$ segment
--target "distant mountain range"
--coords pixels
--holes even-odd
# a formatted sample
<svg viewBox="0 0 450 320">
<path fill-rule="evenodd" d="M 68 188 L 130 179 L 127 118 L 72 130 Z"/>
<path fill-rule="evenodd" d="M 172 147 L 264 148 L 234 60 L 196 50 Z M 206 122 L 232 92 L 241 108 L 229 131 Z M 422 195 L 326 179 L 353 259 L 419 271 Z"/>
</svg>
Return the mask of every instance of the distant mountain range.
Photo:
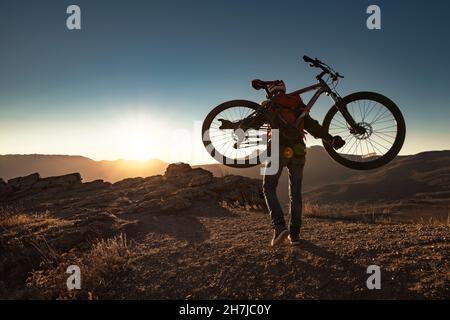
<svg viewBox="0 0 450 320">
<path fill-rule="evenodd" d="M 408 198 L 422 198 L 445 199 L 450 198 L 450 151 L 430 151 L 408 156 L 400 156 L 384 167 L 370 171 L 357 171 L 346 168 L 333 161 L 321 146 L 315 146 L 308 149 L 303 182 L 304 198 L 309 201 L 320 203 L 349 202 L 358 200 L 392 200 Z M 61 175 L 74 172 L 79 172 L 85 182 L 100 179 L 107 181 L 114 182 L 130 177 L 145 177 L 159 174 L 163 174 L 168 164 L 156 159 L 143 162 L 122 160 L 112 161 L 95 161 L 85 157 L 77 156 L 53 155 L 2 155 L 0 159 L 0 177 L 6 180 L 14 177 L 27 175 L 38 171 L 42 177 Z M 215 176 L 238 175 L 262 180 L 258 167 L 243 169 L 230 168 L 221 164 L 208 164 L 193 167 L 200 167 L 212 172 Z M 286 202 L 288 198 L 287 189 L 287 173 L 284 171 L 279 184 L 279 194 L 282 202 Z"/>
<path fill-rule="evenodd" d="M 115 182 L 130 177 L 145 177 L 163 173 L 167 165 L 165 162 L 155 159 L 142 162 L 140 161 L 119 160 L 111 161 L 97 161 L 81 156 L 55 155 L 0 155 L 0 178 L 7 180 L 19 176 L 23 176 L 37 172 L 43 177 L 63 175 L 69 173 L 80 172 L 84 182 L 100 179 L 111 182 Z"/>
<path fill-rule="evenodd" d="M 390 163 L 385 166 L 375 170 L 365 171 L 360 171 L 349 169 L 340 165 L 330 158 L 323 147 L 315 146 L 308 149 L 303 181 L 304 200 L 314 203 L 328 203 L 366 201 L 370 202 L 399 200 L 400 199 L 437 199 L 450 203 L 450 151 L 437 151 L 423 152 L 415 155 L 399 156 Z M 227 167 L 220 164 L 200 166 L 210 171 L 217 176 L 231 174 L 261 179 L 258 167 L 246 169 L 236 169 Z M 282 202 L 288 201 L 287 172 L 285 171 L 281 176 L 278 188 L 278 193 Z"/>
</svg>

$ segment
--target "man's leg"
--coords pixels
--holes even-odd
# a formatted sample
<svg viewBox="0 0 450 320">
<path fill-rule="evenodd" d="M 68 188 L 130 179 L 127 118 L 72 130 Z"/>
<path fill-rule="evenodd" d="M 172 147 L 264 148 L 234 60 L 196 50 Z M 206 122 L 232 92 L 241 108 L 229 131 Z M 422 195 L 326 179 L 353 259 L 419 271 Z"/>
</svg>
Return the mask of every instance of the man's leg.
<svg viewBox="0 0 450 320">
<path fill-rule="evenodd" d="M 265 199 L 269 212 L 272 222 L 273 228 L 285 227 L 285 222 L 283 212 L 276 193 L 279 178 L 282 172 L 282 168 L 281 164 L 278 169 L 276 174 L 272 175 L 268 175 L 264 174 L 263 179 L 263 190 Z"/>
<path fill-rule="evenodd" d="M 290 232 L 291 240 L 298 237 L 300 230 L 302 219 L 302 184 L 303 172 L 305 161 L 305 157 L 292 159 L 288 165 L 289 181 L 290 210 L 290 223 L 289 228 Z"/>
<path fill-rule="evenodd" d="M 284 217 L 283 212 L 276 193 L 278 182 L 280 176 L 282 171 L 283 165 L 280 165 L 275 175 L 264 175 L 263 180 L 263 189 L 266 202 L 269 211 L 274 231 L 273 237 L 270 245 L 274 246 L 282 242 L 286 238 L 288 234 L 288 230 L 286 229 Z"/>
</svg>

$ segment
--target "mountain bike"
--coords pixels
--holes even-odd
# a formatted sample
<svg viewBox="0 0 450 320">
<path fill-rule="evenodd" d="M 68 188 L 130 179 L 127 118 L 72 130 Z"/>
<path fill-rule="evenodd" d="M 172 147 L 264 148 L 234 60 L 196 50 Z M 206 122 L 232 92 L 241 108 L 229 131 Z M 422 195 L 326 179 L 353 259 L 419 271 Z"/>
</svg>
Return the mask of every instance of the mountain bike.
<svg viewBox="0 0 450 320">
<path fill-rule="evenodd" d="M 381 94 L 373 92 L 358 92 L 342 97 L 335 90 L 339 80 L 344 77 L 322 61 L 304 55 L 303 60 L 314 68 L 320 69 L 320 73 L 315 77 L 318 83 L 286 94 L 291 95 L 301 95 L 307 92 L 315 91 L 302 113 L 298 117 L 295 125 L 299 128 L 303 119 L 310 111 L 320 96 L 324 94 L 332 99 L 333 105 L 327 113 L 321 125 L 333 136 L 340 135 L 346 144 L 337 151 L 324 140 L 323 145 L 327 153 L 337 162 L 349 168 L 359 170 L 368 170 L 378 168 L 393 160 L 402 148 L 405 138 L 406 128 L 402 113 L 393 101 Z M 262 163 L 259 155 L 267 150 L 269 143 L 262 143 L 262 137 L 267 137 L 276 126 L 266 104 L 262 105 L 248 100 L 234 100 L 220 104 L 211 111 L 204 120 L 202 128 L 202 137 L 205 148 L 216 159 L 221 159 L 222 163 L 228 166 L 240 168 L 251 167 Z M 268 102 L 272 98 L 267 88 L 274 81 L 264 81 L 256 79 L 251 82 L 255 90 L 265 89 Z M 256 128 L 251 125 L 252 119 L 256 119 L 264 116 L 264 124 Z M 233 125 L 224 126 L 225 122 Z"/>
</svg>

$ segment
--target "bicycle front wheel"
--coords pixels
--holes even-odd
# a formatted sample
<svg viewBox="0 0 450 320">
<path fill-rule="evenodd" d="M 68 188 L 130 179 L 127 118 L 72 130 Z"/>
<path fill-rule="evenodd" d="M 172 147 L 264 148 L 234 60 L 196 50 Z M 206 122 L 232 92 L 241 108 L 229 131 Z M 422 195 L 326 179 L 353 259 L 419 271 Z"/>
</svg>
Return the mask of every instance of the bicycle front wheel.
<svg viewBox="0 0 450 320">
<path fill-rule="evenodd" d="M 341 149 L 337 150 L 333 149 L 328 143 L 323 143 L 325 149 L 332 158 L 339 163 L 349 168 L 359 170 L 368 170 L 378 168 L 386 164 L 395 158 L 401 149 L 405 140 L 406 128 L 404 119 L 402 113 L 393 101 L 386 97 L 380 94 L 372 92 L 357 92 L 344 97 L 341 105 L 346 106 L 347 110 L 356 122 L 358 130 L 353 130 L 336 107 L 331 108 L 326 115 L 323 122 L 323 127 L 333 136 L 339 135 L 344 139 L 345 144 Z"/>
</svg>

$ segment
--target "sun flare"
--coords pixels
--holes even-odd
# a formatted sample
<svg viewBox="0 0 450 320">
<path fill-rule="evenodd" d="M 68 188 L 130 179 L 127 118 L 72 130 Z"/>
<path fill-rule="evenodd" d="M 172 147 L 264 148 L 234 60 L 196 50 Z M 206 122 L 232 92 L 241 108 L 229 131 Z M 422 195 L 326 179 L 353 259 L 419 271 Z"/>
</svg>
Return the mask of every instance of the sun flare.
<svg viewBox="0 0 450 320">
<path fill-rule="evenodd" d="M 159 143 L 159 139 L 161 132 L 161 125 L 153 117 L 140 115 L 140 116 L 124 118 L 120 120 L 114 130 L 117 150 L 121 157 L 121 158 L 129 160 L 143 161 L 151 159 L 158 155 L 157 154 Z"/>
</svg>

